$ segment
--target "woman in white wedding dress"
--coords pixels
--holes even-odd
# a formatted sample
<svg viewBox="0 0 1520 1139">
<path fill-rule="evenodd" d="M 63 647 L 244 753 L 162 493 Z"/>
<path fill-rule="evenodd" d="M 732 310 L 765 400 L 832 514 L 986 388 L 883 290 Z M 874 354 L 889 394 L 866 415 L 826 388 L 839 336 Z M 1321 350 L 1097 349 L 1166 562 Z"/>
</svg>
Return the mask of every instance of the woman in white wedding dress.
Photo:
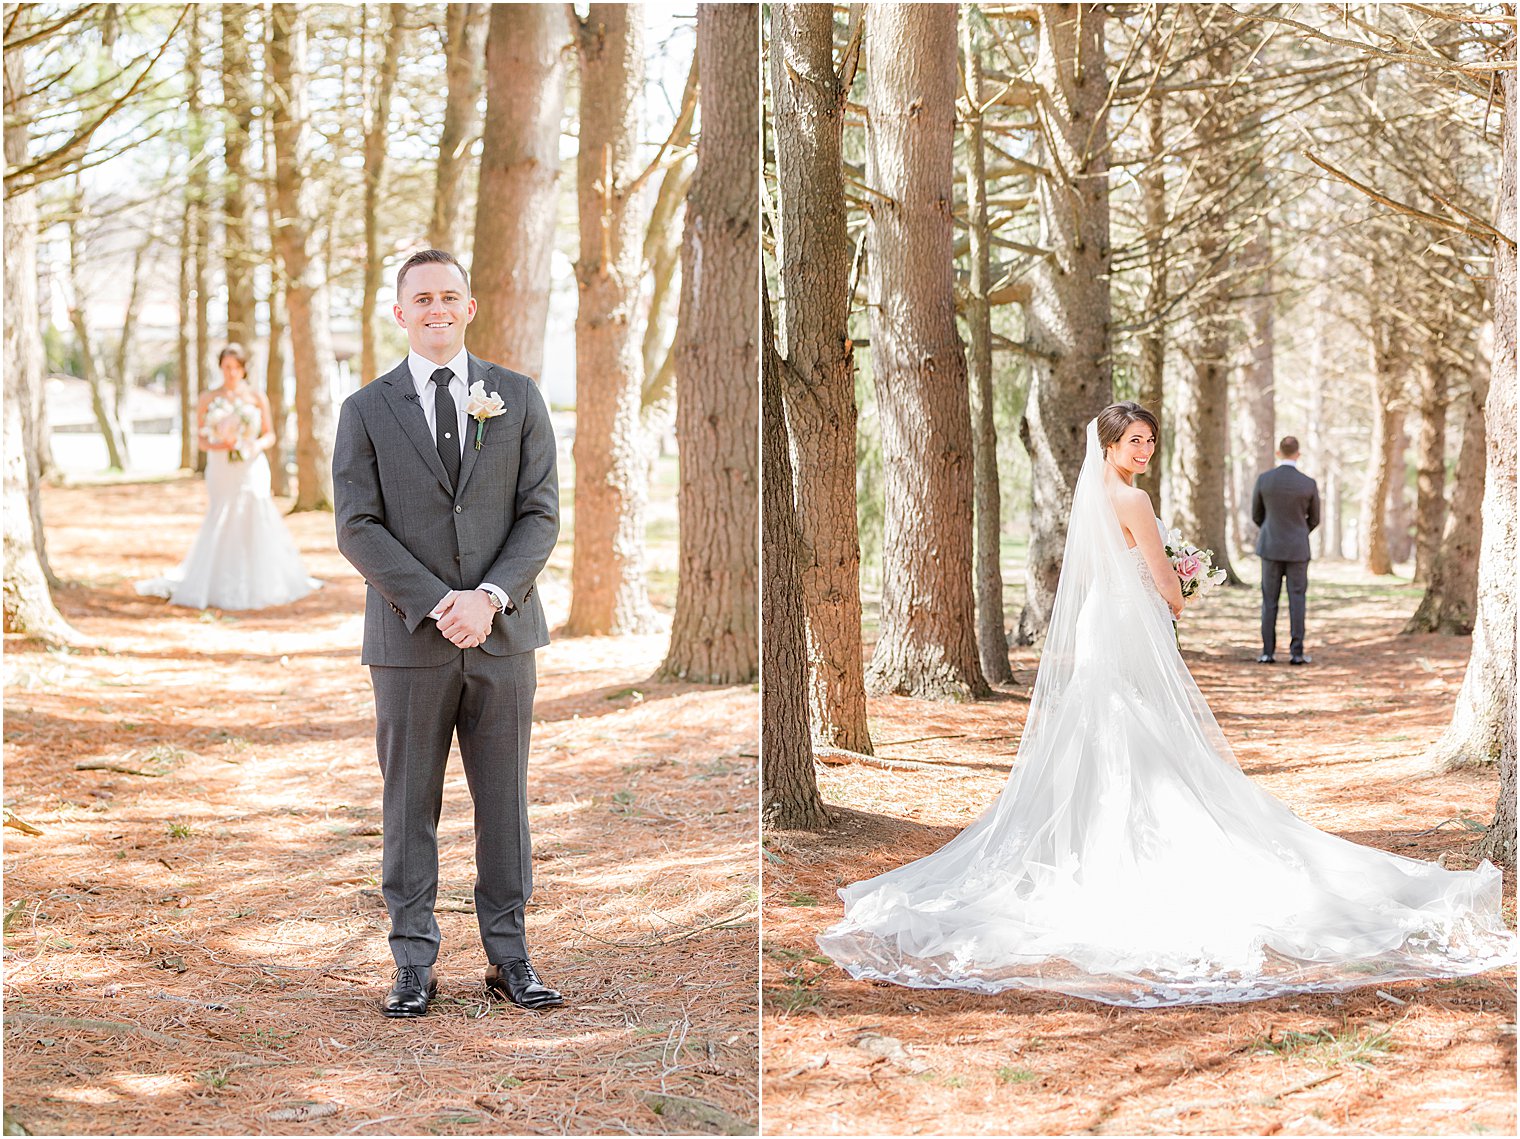
<svg viewBox="0 0 1520 1139">
<path fill-rule="evenodd" d="M 1172 619 L 1184 602 L 1147 495 L 1131 484 L 1154 450 L 1156 419 L 1138 404 L 1114 404 L 1088 425 L 1086 458 L 1075 490 L 1060 581 L 1022 740 L 1006 788 L 987 811 L 945 847 L 915 862 L 841 890 L 846 917 L 817 938 L 822 949 L 854 976 L 925 988 L 1044 990 L 1132 1007 L 1256 1000 L 1289 992 L 1340 990 L 1404 979 L 1466 975 L 1514 963 L 1516 941 L 1501 918 L 1500 872 L 1486 861 L 1473 871 L 1454 871 L 1343 840 L 1309 826 L 1243 774 L 1177 649 Z"/>
<path fill-rule="evenodd" d="M 251 610 L 280 605 L 303 598 L 323 583 L 309 577 L 271 495 L 271 474 L 265 451 L 276 443 L 268 398 L 246 382 L 247 355 L 239 344 L 226 345 L 217 357 L 224 384 L 203 394 L 197 406 L 197 432 L 200 444 L 208 453 L 206 480 L 209 501 L 207 513 L 186 560 L 168 575 L 136 584 L 139 594 L 165 597 L 176 604 L 198 609 Z"/>
</svg>

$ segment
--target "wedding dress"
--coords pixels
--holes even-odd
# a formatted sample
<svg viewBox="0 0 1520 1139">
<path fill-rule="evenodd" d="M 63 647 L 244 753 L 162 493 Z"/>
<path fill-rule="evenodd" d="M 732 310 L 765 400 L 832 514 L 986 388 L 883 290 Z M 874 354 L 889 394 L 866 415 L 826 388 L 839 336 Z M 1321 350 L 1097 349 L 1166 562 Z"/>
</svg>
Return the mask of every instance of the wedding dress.
<svg viewBox="0 0 1520 1139">
<path fill-rule="evenodd" d="M 841 889 L 845 919 L 818 937 L 819 946 L 853 976 L 924 988 L 1045 990 L 1130 1007 L 1246 1001 L 1292 992 L 1341 990 L 1399 980 L 1459 976 L 1514 963 L 1516 941 L 1501 919 L 1500 871 L 1486 861 L 1473 871 L 1455 871 L 1346 841 L 1306 824 L 1242 772 L 1176 647 L 1171 615 L 1138 548 L 1128 549 L 1104 484 L 1104 462 L 1093 421 L 1074 499 L 1062 572 L 1020 750 L 1005 788 L 990 808 L 941 850 L 885 874 Z"/>
<path fill-rule="evenodd" d="M 270 468 L 263 451 L 247 461 L 233 460 L 226 451 L 209 451 L 206 478 L 209 508 L 186 560 L 168 575 L 136 584 L 138 594 L 166 597 L 174 603 L 198 609 L 251 610 L 281 605 L 303 598 L 323 584 L 309 577 L 271 495 Z"/>
</svg>

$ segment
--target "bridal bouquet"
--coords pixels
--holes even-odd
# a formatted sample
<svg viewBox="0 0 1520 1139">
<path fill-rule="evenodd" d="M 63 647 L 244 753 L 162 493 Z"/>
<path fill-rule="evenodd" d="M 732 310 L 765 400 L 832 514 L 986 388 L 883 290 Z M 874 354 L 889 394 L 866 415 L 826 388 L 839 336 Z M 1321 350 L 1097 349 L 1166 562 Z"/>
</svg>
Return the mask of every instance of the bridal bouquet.
<svg viewBox="0 0 1520 1139">
<path fill-rule="evenodd" d="M 1227 575 L 1224 570 L 1215 568 L 1212 561 L 1212 550 L 1202 549 L 1184 540 L 1179 530 L 1173 529 L 1168 532 L 1164 547 L 1165 552 L 1180 580 L 1183 597 L 1187 599 L 1197 596 L 1203 596 L 1226 580 Z"/>
<path fill-rule="evenodd" d="M 259 408 L 250 404 L 230 400 L 223 396 L 217 396 L 208 404 L 202 433 L 207 443 L 218 443 L 232 446 L 230 458 L 236 461 L 244 460 L 258 436 L 261 417 Z"/>
</svg>

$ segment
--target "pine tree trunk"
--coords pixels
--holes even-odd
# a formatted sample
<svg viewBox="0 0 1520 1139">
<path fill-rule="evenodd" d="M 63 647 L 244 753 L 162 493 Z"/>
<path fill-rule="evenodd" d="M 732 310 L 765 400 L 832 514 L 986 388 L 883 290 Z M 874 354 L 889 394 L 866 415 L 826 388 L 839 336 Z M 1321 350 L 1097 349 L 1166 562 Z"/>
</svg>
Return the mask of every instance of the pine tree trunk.
<svg viewBox="0 0 1520 1139">
<path fill-rule="evenodd" d="M 798 530 L 786 412 L 781 390 L 781 364 L 775 348 L 769 301 L 762 282 L 762 447 L 763 609 L 765 616 L 761 678 L 761 817 L 764 827 L 780 829 L 823 830 L 829 821 L 818 791 L 809 729 L 808 698 L 809 661 L 806 641 L 804 591 L 800 564 L 801 536 Z"/>
<path fill-rule="evenodd" d="M 472 350 L 480 356 L 537 378 L 542 370 L 560 171 L 559 146 L 570 33 L 562 5 L 493 4 L 485 52 L 487 95 L 471 282 L 481 310 L 471 329 Z M 619 256 L 629 257 L 627 266 L 602 251 L 604 230 L 600 206 L 604 171 L 587 169 L 580 172 L 581 191 L 597 195 L 596 203 L 582 202 L 582 259 L 594 245 L 598 277 L 611 288 L 598 298 L 603 304 L 624 290 L 636 290 L 638 246 L 627 231 L 636 219 L 621 196 L 634 176 L 632 143 L 615 152 L 620 188 L 608 198 L 606 241 L 621 244 Z M 625 75 L 612 73 L 622 62 L 599 47 L 588 53 L 582 96 L 582 155 L 608 153 L 607 145 L 621 147 L 632 138 L 637 119 L 617 122 L 617 106 L 594 106 L 634 92 L 598 87 L 625 82 Z M 593 111 L 593 137 L 587 146 L 585 114 Z M 577 473 L 576 529 L 580 520 L 580 479 Z M 614 279 L 629 268 L 636 276 L 625 283 Z M 494 218 L 511 219 L 511 224 L 495 224 Z"/>
<path fill-rule="evenodd" d="M 195 434 L 195 411 L 198 395 L 195 388 L 192 303 L 193 279 L 193 237 L 194 209 L 187 189 L 180 220 L 176 341 L 176 369 L 178 385 L 180 428 L 180 469 L 194 470 L 199 450 Z"/>
<path fill-rule="evenodd" d="M 1408 491 L 1406 458 L 1409 448 L 1408 416 L 1407 411 L 1399 419 L 1398 429 L 1394 441 L 1387 508 L 1387 533 L 1390 560 L 1397 565 L 1407 562 L 1413 558 L 1414 530 L 1413 509 Z"/>
<path fill-rule="evenodd" d="M 1046 4 L 1039 6 L 1039 48 L 1034 70 L 1048 175 L 1039 178 L 1040 246 L 1051 253 L 1034 261 L 1032 300 L 1026 311 L 1029 344 L 1032 350 L 1030 388 L 1020 434 L 1032 465 L 1032 514 L 1026 578 L 1026 602 L 1020 617 L 1017 641 L 1029 645 L 1046 633 L 1066 541 L 1066 520 L 1085 451 L 1085 425 L 1112 400 L 1109 202 L 1108 80 L 1103 32 L 1104 10 L 1097 6 Z"/>
<path fill-rule="evenodd" d="M 1374 318 L 1370 347 L 1372 368 L 1371 387 L 1373 419 L 1371 435 L 1371 451 L 1367 465 L 1359 531 L 1362 565 L 1372 574 L 1387 575 L 1393 573 L 1389 548 L 1387 506 L 1396 469 L 1402 475 L 1402 462 L 1397 448 L 1403 412 L 1397 402 L 1401 385 L 1395 371 L 1395 354 L 1385 322 Z"/>
<path fill-rule="evenodd" d="M 226 338 L 250 348 L 256 335 L 256 303 L 254 285 L 255 254 L 253 250 L 247 163 L 255 105 L 248 49 L 248 16 L 252 6 L 236 3 L 221 5 L 222 57 L 221 75 L 225 131 L 224 245 L 223 260 L 227 294 Z"/>
<path fill-rule="evenodd" d="M 387 153 L 390 111 L 404 33 L 405 5 L 390 4 L 381 60 L 373 81 L 364 145 L 364 233 L 365 255 L 360 316 L 361 344 L 360 382 L 367 383 L 379 375 L 375 339 L 376 304 L 382 282 L 384 254 L 380 246 L 379 213 Z"/>
<path fill-rule="evenodd" d="M 267 452 L 271 473 L 271 490 L 274 495 L 285 497 L 290 495 L 289 473 L 285 456 L 288 431 L 289 405 L 285 374 L 286 321 L 284 307 L 285 285 L 278 257 L 272 259 L 267 303 L 269 322 L 265 374 L 265 391 L 270 404 L 274 443 Z M 266 107 L 262 142 L 266 169 L 276 168 L 272 123 L 268 108 L 272 86 L 266 74 Z M 278 215 L 273 192 L 264 194 L 266 221 L 271 233 L 277 229 Z"/>
<path fill-rule="evenodd" d="M 1271 267 L 1273 256 L 1270 222 L 1263 221 L 1246 255 L 1258 268 L 1251 281 L 1252 295 L 1247 304 L 1247 329 L 1250 339 L 1240 377 L 1240 423 L 1243 448 L 1240 476 L 1236 481 L 1236 520 L 1239 538 L 1237 549 L 1243 552 L 1254 550 L 1258 529 L 1250 513 L 1256 476 L 1274 467 L 1276 450 L 1274 300 L 1272 293 Z"/>
<path fill-rule="evenodd" d="M 439 146 L 434 202 L 427 236 L 431 247 L 453 252 L 460 244 L 460 213 L 470 148 L 478 130 L 485 27 L 492 5 L 451 3 L 446 6 L 445 69 L 448 89 Z"/>
<path fill-rule="evenodd" d="M 1479 561 L 1478 607 L 1470 659 L 1451 724 L 1428 756 L 1444 768 L 1498 763 L 1501 789 L 1495 821 L 1482 847 L 1494 859 L 1514 864 L 1514 793 L 1516 690 L 1516 576 L 1517 442 L 1516 419 L 1516 260 L 1514 247 L 1499 240 L 1493 246 L 1492 308 L 1494 336 L 1491 377 L 1485 407 L 1487 469 L 1482 514 L 1482 546 Z M 1495 226 L 1503 235 L 1516 233 L 1514 72 L 1504 74 L 1503 172 Z"/>
<path fill-rule="evenodd" d="M 279 220 L 276 241 L 287 281 L 286 300 L 294 368 L 294 403 L 297 425 L 296 455 L 297 489 L 293 511 L 332 510 L 331 443 L 333 432 L 329 369 L 332 358 L 326 287 L 320 276 L 321 263 L 311 255 L 312 220 L 316 215 L 309 181 L 304 176 L 309 156 L 306 78 L 306 27 L 301 5 L 277 2 L 272 8 L 269 62 L 275 91 L 272 118 L 276 159 L 275 193 Z"/>
<path fill-rule="evenodd" d="M 977 654 L 972 576 L 973 459 L 965 362 L 955 323 L 953 280 L 952 175 L 957 64 L 956 8 L 950 5 L 906 4 L 872 8 L 866 25 L 865 50 L 868 93 L 867 172 L 870 187 L 867 233 L 872 368 L 880 415 L 886 483 L 881 631 L 866 677 L 869 691 L 960 700 L 990 694 Z"/>
<path fill-rule="evenodd" d="M 759 666 L 758 559 L 759 364 L 755 334 L 759 272 L 758 212 L 758 6 L 707 4 L 697 7 L 696 52 L 699 67 L 701 128 L 696 169 L 687 205 L 682 258 L 682 292 L 676 346 L 677 402 L 676 430 L 680 456 L 678 587 L 670 646 L 660 672 L 668 676 L 710 684 L 748 683 L 756 678 Z"/>
<path fill-rule="evenodd" d="M 40 473 L 35 466 L 35 452 L 27 440 L 27 416 L 43 383 L 44 363 L 38 296 L 37 247 L 39 221 L 36 192 L 20 188 L 5 200 L 3 214 L 4 282 L 3 379 L 3 531 L 3 631 L 24 634 L 51 645 L 70 643 L 80 638 L 57 611 L 51 590 L 54 583 L 47 566 L 39 496 Z M 3 62 L 4 90 L 4 152 L 7 169 L 25 166 L 29 158 L 29 98 L 22 51 L 6 51 Z M 25 20 L 24 12 L 11 18 Z"/>
<path fill-rule="evenodd" d="M 1459 402 L 1463 414 L 1462 437 L 1452 481 L 1451 502 L 1440 550 L 1433 562 L 1427 588 L 1416 611 L 1402 631 L 1406 633 L 1438 632 L 1465 636 L 1472 632 L 1476 617 L 1479 564 L 1483 525 L 1481 512 L 1484 494 L 1486 447 L 1483 405 L 1487 391 L 1488 377 L 1474 376 L 1472 386 Z"/>
<path fill-rule="evenodd" d="M 982 74 L 980 37 L 976 29 L 977 14 L 968 6 L 963 9 L 964 64 L 970 109 L 965 118 L 966 185 L 970 250 L 969 294 L 963 309 L 972 340 L 968 358 L 975 478 L 975 587 L 978 650 L 983 673 L 991 683 L 1013 682 L 1004 612 L 1001 564 L 1001 508 L 995 418 L 989 289 L 991 285 L 989 215 L 986 190 L 985 153 L 981 108 L 985 95 Z"/>
<path fill-rule="evenodd" d="M 1440 340 L 1429 341 L 1419 367 L 1419 402 L 1420 420 L 1417 457 L 1417 499 L 1415 517 L 1415 551 L 1414 584 L 1428 585 L 1440 549 L 1446 512 L 1445 483 L 1446 435 L 1448 404 L 1446 368 L 1439 356 Z"/>
<path fill-rule="evenodd" d="M 1162 484 L 1168 456 L 1166 418 L 1164 414 L 1165 372 L 1167 341 L 1164 315 L 1168 302 L 1170 246 L 1167 236 L 1167 211 L 1164 161 L 1159 160 L 1165 149 L 1164 116 L 1164 95 L 1153 91 L 1146 103 L 1144 152 L 1153 157 L 1149 169 L 1140 180 L 1146 231 L 1148 274 L 1143 310 L 1146 325 L 1139 337 L 1139 370 L 1136 400 L 1154 413 L 1164 428 L 1157 434 L 1156 447 L 1145 471 L 1135 475 L 1134 484 L 1148 493 L 1158 518 L 1162 512 Z"/>
<path fill-rule="evenodd" d="M 779 376 L 796 464 L 795 480 L 801 585 L 807 620 L 808 702 L 813 738 L 817 745 L 871 753 L 865 698 L 857 498 L 857 449 L 853 349 L 848 330 L 853 247 L 847 233 L 841 154 L 846 88 L 833 60 L 833 12 L 827 4 L 774 4 L 770 48 L 780 226 L 776 256 L 783 288 L 782 315 L 787 355 Z"/>
<path fill-rule="evenodd" d="M 204 37 L 198 12 L 192 11 L 188 22 L 190 41 L 187 65 L 189 144 L 190 162 L 187 191 L 191 205 L 192 227 L 191 252 L 195 332 L 194 371 L 196 396 L 217 385 L 210 382 L 209 285 L 210 258 L 209 135 L 204 114 L 202 93 Z M 204 473 L 208 454 L 197 446 L 195 469 Z"/>
<path fill-rule="evenodd" d="M 647 494 L 640 415 L 642 384 L 640 348 L 632 324 L 639 297 L 639 223 L 634 200 L 644 67 L 642 9 L 619 4 L 593 4 L 578 29 L 581 76 L 580 141 L 577 166 L 580 254 L 576 269 L 580 295 L 576 324 L 577 390 L 571 608 L 565 631 L 571 635 L 604 635 L 648 631 L 654 625 L 644 574 L 644 516 Z"/>
</svg>

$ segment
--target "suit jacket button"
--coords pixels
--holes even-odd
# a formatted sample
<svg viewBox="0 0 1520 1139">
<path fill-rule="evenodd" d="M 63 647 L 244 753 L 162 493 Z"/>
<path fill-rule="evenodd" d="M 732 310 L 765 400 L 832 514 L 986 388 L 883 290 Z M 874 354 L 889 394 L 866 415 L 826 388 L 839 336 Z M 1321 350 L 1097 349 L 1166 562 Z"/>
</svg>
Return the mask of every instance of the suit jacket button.
<svg viewBox="0 0 1520 1139">
<path fill-rule="evenodd" d="M 462 506 L 456 505 L 455 510 L 456 514 L 462 513 Z"/>
</svg>

